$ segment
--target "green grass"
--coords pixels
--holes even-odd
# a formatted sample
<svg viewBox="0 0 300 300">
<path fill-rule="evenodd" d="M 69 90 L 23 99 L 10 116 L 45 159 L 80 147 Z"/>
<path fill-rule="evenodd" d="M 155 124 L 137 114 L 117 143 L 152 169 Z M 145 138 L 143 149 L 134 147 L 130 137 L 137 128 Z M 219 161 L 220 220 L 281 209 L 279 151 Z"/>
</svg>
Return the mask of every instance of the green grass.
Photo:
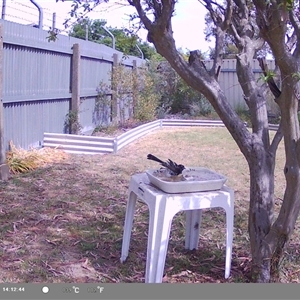
<svg viewBox="0 0 300 300">
<path fill-rule="evenodd" d="M 149 210 L 143 203 L 137 202 L 129 256 L 125 264 L 119 263 L 129 183 L 131 175 L 152 168 L 158 167 L 156 163 L 146 159 L 147 153 L 152 153 L 163 159 L 170 158 L 187 166 L 197 166 L 208 167 L 228 177 L 227 184 L 235 190 L 235 213 L 233 255 L 231 278 L 224 280 L 225 238 L 225 213 L 220 209 L 205 210 L 201 225 L 199 249 L 190 251 L 184 249 L 185 220 L 183 212 L 176 215 L 173 222 L 165 268 L 164 282 L 247 282 L 250 264 L 249 240 L 247 230 L 247 215 L 249 200 L 249 174 L 246 162 L 233 140 L 224 128 L 190 128 L 178 129 L 170 128 L 153 132 L 122 149 L 117 154 L 97 155 L 70 155 L 62 162 L 40 168 L 25 174 L 14 175 L 7 183 L 0 182 L 0 280 L 10 282 L 144 282 Z M 299 239 L 300 225 L 298 221 L 282 266 L 283 282 L 299 282 Z M 283 165 L 284 161 L 283 145 L 280 145 L 276 168 L 276 203 L 280 204 L 284 189 Z"/>
</svg>

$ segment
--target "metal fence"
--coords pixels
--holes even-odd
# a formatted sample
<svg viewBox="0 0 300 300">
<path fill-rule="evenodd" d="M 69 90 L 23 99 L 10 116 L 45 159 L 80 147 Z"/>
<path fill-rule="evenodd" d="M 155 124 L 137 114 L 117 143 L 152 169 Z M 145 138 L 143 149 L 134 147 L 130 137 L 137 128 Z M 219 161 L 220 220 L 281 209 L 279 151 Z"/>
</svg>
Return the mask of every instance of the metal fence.
<svg viewBox="0 0 300 300">
<path fill-rule="evenodd" d="M 76 135 L 45 133 L 44 138 L 44 147 L 56 148 L 64 150 L 65 152 L 77 154 L 96 154 L 117 153 L 122 148 L 141 137 L 149 133 L 162 127 L 188 127 L 192 126 L 213 127 L 224 127 L 223 122 L 218 120 L 189 120 L 167 119 L 161 119 L 141 125 L 126 132 L 114 138 L 101 137 L 93 136 L 94 137 Z"/>
<path fill-rule="evenodd" d="M 68 134 L 46 133 L 44 135 L 44 147 L 54 148 L 61 149 L 68 153 L 81 154 L 102 154 L 115 152 L 114 150 L 116 146 L 116 138 L 112 138 L 92 136 L 88 136 Z"/>
<path fill-rule="evenodd" d="M 56 42 L 48 42 L 48 32 L 40 29 L 3 20 L 0 20 L 3 33 L 3 50 L 2 73 L 2 95 L 4 110 L 4 144 L 7 149 L 11 139 L 16 146 L 26 148 L 42 146 L 44 132 L 65 133 L 66 129 L 67 116 L 70 110 L 74 108 L 78 110 L 79 120 L 83 134 L 88 134 L 97 126 L 111 123 L 111 106 L 102 107 L 101 111 L 96 110 L 97 88 L 100 82 L 110 83 L 113 64 L 119 63 L 121 59 L 123 64 L 129 68 L 138 67 L 145 62 L 141 58 L 131 56 L 123 57 L 123 53 L 106 46 L 99 44 L 66 36 L 59 35 Z M 76 61 L 74 57 L 75 53 L 80 58 Z"/>
<path fill-rule="evenodd" d="M 2 71 L 0 77 L 3 81 L 3 87 L 2 96 L 4 108 L 4 144 L 7 150 L 10 139 L 17 146 L 27 149 L 31 147 L 38 147 L 43 145 L 44 132 L 61 134 L 66 133 L 66 126 L 67 116 L 70 110 L 77 108 L 82 134 L 90 134 L 98 125 L 108 125 L 111 121 L 112 109 L 116 109 L 116 115 L 121 113 L 117 111 L 123 105 L 101 106 L 97 106 L 97 88 L 100 82 L 110 83 L 112 68 L 123 57 L 122 53 L 104 45 L 99 44 L 66 36 L 59 35 L 57 42 L 47 42 L 48 32 L 32 27 L 18 24 L 0 19 L 0 24 L 3 28 L 3 54 Z M 243 93 L 237 79 L 235 67 L 236 61 L 232 59 L 224 59 L 219 79 L 220 84 L 232 106 L 237 109 L 245 108 Z M 136 57 L 128 56 L 121 61 L 127 68 L 140 67 L 145 61 Z M 255 76 L 259 79 L 261 72 L 257 61 L 253 60 Z M 274 69 L 274 61 L 269 61 L 269 68 Z M 212 61 L 206 61 L 207 68 L 211 66 Z M 132 107 L 128 107 L 128 111 L 132 111 Z"/>
<path fill-rule="evenodd" d="M 117 153 L 122 148 L 141 137 L 163 127 L 196 127 L 194 126 L 203 127 L 225 127 L 224 123 L 219 120 L 193 120 L 171 119 L 163 119 L 150 122 L 129 130 L 126 132 L 116 137 L 103 137 L 91 136 L 93 137 L 85 136 L 65 134 L 44 133 L 44 146 L 47 147 L 61 149 L 68 153 L 81 154 L 98 154 Z M 280 127 L 276 124 L 269 124 L 269 130 L 276 131 Z M 244 126 L 247 126 L 246 122 Z"/>
<path fill-rule="evenodd" d="M 247 108 L 244 98 L 243 92 L 236 73 L 236 59 L 223 59 L 221 69 L 219 76 L 220 85 L 224 92 L 231 106 L 238 110 L 248 109 Z M 258 83 L 262 85 L 266 83 L 261 79 L 262 73 L 258 60 L 254 59 L 252 61 L 252 66 L 255 78 Z M 275 112 L 277 105 L 274 100 L 274 96 L 270 93 L 267 96 L 267 102 L 269 111 Z M 267 63 L 270 70 L 275 70 L 275 60 L 268 60 Z M 204 62 L 207 68 L 211 67 L 213 63 L 210 59 Z"/>
</svg>

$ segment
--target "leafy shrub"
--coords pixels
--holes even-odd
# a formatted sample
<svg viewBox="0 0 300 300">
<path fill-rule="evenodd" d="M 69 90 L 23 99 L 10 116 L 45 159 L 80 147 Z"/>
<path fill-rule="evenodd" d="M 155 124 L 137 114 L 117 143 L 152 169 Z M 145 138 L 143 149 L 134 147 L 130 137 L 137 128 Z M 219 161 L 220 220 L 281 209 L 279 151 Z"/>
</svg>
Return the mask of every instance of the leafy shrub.
<svg viewBox="0 0 300 300">
<path fill-rule="evenodd" d="M 188 86 L 171 67 L 169 63 L 165 61 L 149 61 L 142 67 L 138 68 L 134 71 L 123 65 L 121 63 L 113 68 L 111 85 L 104 82 L 100 82 L 98 88 L 98 99 L 96 103 L 97 110 L 102 109 L 104 105 L 112 107 L 111 117 L 118 120 L 119 125 L 123 126 L 127 120 L 131 118 L 143 122 L 150 121 L 156 118 L 165 118 L 167 114 L 183 114 L 195 117 L 202 115 L 206 116 L 214 111 L 212 107 L 202 94 Z M 112 93 L 114 100 L 107 96 Z"/>
<path fill-rule="evenodd" d="M 77 111 L 73 111 L 71 110 L 66 114 L 65 118 L 64 127 L 64 132 L 67 133 L 78 134 L 82 130 L 82 126 L 79 121 L 79 115 Z"/>
<path fill-rule="evenodd" d="M 159 63 L 157 69 L 160 75 L 161 80 L 160 84 L 159 89 L 161 93 L 160 106 L 161 110 L 175 114 L 186 114 L 192 116 L 206 115 L 211 113 L 214 109 L 201 93 L 195 90 L 186 84 L 184 80 L 174 71 L 168 62 L 164 61 Z"/>
<path fill-rule="evenodd" d="M 129 118 L 133 118 L 139 121 L 149 121 L 155 119 L 160 95 L 157 91 L 157 79 L 155 76 L 154 72 L 151 72 L 151 66 L 136 69 L 136 72 L 130 69 L 121 64 L 119 64 L 113 68 L 111 85 L 104 82 L 100 82 L 98 88 L 98 97 L 96 102 L 96 106 L 101 107 L 105 104 L 111 106 L 116 105 L 115 109 L 112 109 L 112 114 L 117 114 L 110 117 L 117 118 L 120 125 L 123 126 Z M 113 96 L 114 101 L 106 95 L 110 92 Z"/>
<path fill-rule="evenodd" d="M 134 75 L 137 83 L 137 87 L 136 100 L 134 110 L 134 118 L 140 121 L 150 121 L 156 118 L 157 114 L 157 110 L 159 102 L 161 95 L 157 90 L 157 86 L 158 78 L 153 71 L 153 65 L 149 65 L 147 69 L 138 69 Z"/>
</svg>

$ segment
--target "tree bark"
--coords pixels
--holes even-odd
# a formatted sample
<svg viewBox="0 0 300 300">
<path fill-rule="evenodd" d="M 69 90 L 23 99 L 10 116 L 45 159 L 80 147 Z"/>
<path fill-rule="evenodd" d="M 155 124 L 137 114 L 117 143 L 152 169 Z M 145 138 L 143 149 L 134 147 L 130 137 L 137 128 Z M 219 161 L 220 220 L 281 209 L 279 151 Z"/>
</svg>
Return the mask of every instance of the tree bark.
<svg viewBox="0 0 300 300">
<path fill-rule="evenodd" d="M 250 201 L 248 225 L 250 240 L 252 259 L 252 280 L 255 282 L 269 282 L 270 280 L 271 260 L 270 262 L 271 253 L 269 248 L 265 246 L 265 236 L 269 233 L 273 220 L 274 198 L 274 156 L 269 154 L 264 151 L 255 151 L 254 149 L 252 158 L 249 162 L 250 178 Z"/>
<path fill-rule="evenodd" d="M 279 271 L 280 263 L 284 253 L 284 250 L 293 231 L 300 209 L 300 167 L 299 126 L 297 116 L 297 99 L 292 90 L 285 87 L 293 84 L 287 79 L 283 86 L 282 92 L 278 101 L 282 115 L 282 124 L 285 144 L 286 160 L 284 171 L 286 179 L 286 187 L 281 208 L 278 217 L 273 224 L 273 218 L 274 172 L 275 162 L 272 152 L 265 156 L 261 156 L 259 151 L 250 162 L 249 166 L 250 172 L 250 196 L 249 229 L 252 258 L 252 279 L 256 282 L 264 282 L 278 281 L 280 277 Z"/>
<path fill-rule="evenodd" d="M 283 84 L 282 93 L 278 101 L 280 107 L 282 118 L 281 122 L 283 127 L 285 151 L 286 155 L 286 160 L 284 170 L 286 181 L 286 188 L 284 193 L 282 205 L 278 216 L 266 238 L 267 243 L 271 249 L 272 253 L 271 266 L 271 274 L 275 279 L 278 278 L 279 264 L 283 255 L 284 249 L 288 241 L 294 230 L 294 227 L 300 212 L 300 134 L 298 117 L 297 113 L 298 109 L 298 100 L 294 90 L 289 87 L 293 86 L 297 86 L 291 75 L 286 77 L 286 80 Z"/>
</svg>

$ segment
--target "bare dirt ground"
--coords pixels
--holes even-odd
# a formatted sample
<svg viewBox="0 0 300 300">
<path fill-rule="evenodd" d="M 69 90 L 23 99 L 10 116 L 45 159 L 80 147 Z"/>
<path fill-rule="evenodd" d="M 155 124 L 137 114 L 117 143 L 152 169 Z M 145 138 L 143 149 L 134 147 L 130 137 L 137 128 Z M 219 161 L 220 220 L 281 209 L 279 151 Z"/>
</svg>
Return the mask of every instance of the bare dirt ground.
<svg viewBox="0 0 300 300">
<path fill-rule="evenodd" d="M 225 234 L 225 216 L 223 211 L 219 209 L 206 210 L 203 216 L 199 249 L 191 251 L 184 250 L 184 214 L 178 214 L 173 222 L 165 269 L 164 282 L 247 282 L 250 264 L 249 243 L 247 228 L 247 219 L 249 184 L 249 177 L 247 165 L 236 145 L 224 128 L 159 129 L 125 147 L 118 154 L 96 155 L 62 155 L 62 159 L 57 163 L 49 163 L 27 173 L 12 175 L 8 182 L 0 182 L 0 282 L 144 282 L 148 225 L 148 209 L 143 203 L 138 203 L 134 223 L 128 260 L 123 264 L 119 263 L 128 186 L 131 175 L 158 166 L 155 162 L 146 159 L 147 153 L 152 153 L 163 159 L 169 158 L 187 166 L 201 166 L 210 168 L 228 177 L 227 184 L 235 190 L 235 230 L 231 278 L 224 280 Z M 299 282 L 300 223 L 298 222 L 282 263 L 282 282 Z M 284 188 L 284 179 L 282 171 L 284 158 L 281 144 L 276 169 L 276 205 L 280 205 Z"/>
</svg>

